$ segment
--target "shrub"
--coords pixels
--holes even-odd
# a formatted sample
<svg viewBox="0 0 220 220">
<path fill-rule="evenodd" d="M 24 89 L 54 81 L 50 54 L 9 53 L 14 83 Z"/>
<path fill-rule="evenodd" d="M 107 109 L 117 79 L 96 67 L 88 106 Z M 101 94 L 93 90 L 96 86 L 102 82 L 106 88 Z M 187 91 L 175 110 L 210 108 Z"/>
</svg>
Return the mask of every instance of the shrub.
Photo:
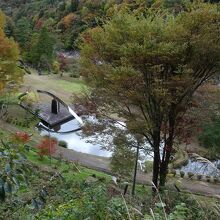
<svg viewBox="0 0 220 220">
<path fill-rule="evenodd" d="M 201 174 L 197 174 L 197 179 L 200 180 L 202 179 L 202 175 Z"/>
<path fill-rule="evenodd" d="M 20 139 L 20 134 L 22 134 L 21 137 L 22 142 L 8 142 L 1 140 L 0 145 L 0 179 L 0 202 L 2 207 L 2 202 L 4 202 L 7 196 L 10 195 L 10 199 L 14 198 L 11 196 L 18 190 L 21 185 L 26 186 L 27 186 L 28 182 L 28 177 L 30 173 L 29 165 L 26 159 L 27 158 L 23 156 L 26 151 L 26 147 L 23 143 L 23 132 L 18 134 Z M 25 141 L 26 143 L 26 138 Z"/>
<path fill-rule="evenodd" d="M 184 171 L 180 171 L 180 175 L 182 179 L 183 178 L 185 174 L 185 172 Z"/>
<path fill-rule="evenodd" d="M 151 161 L 146 161 L 145 163 L 145 167 L 144 172 L 147 173 L 152 172 L 153 166 L 153 162 Z"/>
<path fill-rule="evenodd" d="M 53 139 L 46 138 L 45 137 L 37 147 L 38 149 L 38 155 L 40 156 L 41 160 L 45 155 L 50 156 L 56 152 L 56 149 L 57 141 Z"/>
<path fill-rule="evenodd" d="M 106 182 L 106 178 L 104 177 L 98 177 L 98 180 L 101 182 Z"/>
<path fill-rule="evenodd" d="M 65 141 L 59 141 L 58 145 L 64 148 L 67 148 L 68 147 L 68 143 Z"/>
<path fill-rule="evenodd" d="M 59 62 L 55 61 L 54 60 L 52 67 L 53 74 L 58 74 L 60 70 L 60 67 Z"/>
<path fill-rule="evenodd" d="M 201 145 L 208 148 L 213 148 L 217 150 L 215 151 L 219 151 L 220 143 L 220 117 L 218 118 L 216 118 L 211 122 L 204 125 L 201 134 L 199 136 L 199 141 Z"/>
<path fill-rule="evenodd" d="M 207 175 L 206 177 L 206 181 L 209 182 L 210 182 L 211 179 L 210 176 Z"/>
<path fill-rule="evenodd" d="M 194 176 L 194 173 L 190 172 L 188 172 L 188 177 L 191 178 Z"/>
<path fill-rule="evenodd" d="M 170 173 L 173 174 L 174 178 L 176 175 L 176 170 L 172 169 Z"/>
<path fill-rule="evenodd" d="M 216 183 L 218 182 L 218 178 L 216 177 L 213 178 L 215 184 Z"/>
<path fill-rule="evenodd" d="M 13 137 L 13 140 L 17 143 L 27 143 L 30 139 L 30 138 L 29 134 L 28 134 L 24 132 L 16 132 Z"/>
<path fill-rule="evenodd" d="M 71 77 L 74 78 L 79 78 L 81 76 L 77 73 L 72 73 L 68 75 Z"/>
</svg>

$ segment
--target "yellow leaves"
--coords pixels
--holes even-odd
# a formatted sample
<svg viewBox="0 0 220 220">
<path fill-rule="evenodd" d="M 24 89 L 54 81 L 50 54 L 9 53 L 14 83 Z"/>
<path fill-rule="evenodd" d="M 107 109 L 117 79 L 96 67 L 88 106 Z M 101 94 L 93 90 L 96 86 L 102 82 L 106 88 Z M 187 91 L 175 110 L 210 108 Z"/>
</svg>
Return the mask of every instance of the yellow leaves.
<svg viewBox="0 0 220 220">
<path fill-rule="evenodd" d="M 4 15 L 0 10 L 0 92 L 2 91 L 8 82 L 18 82 L 20 81 L 22 77 L 22 73 L 21 72 L 17 67 L 17 61 L 19 57 L 19 52 L 17 43 L 12 39 L 7 38 L 4 33 L 3 31 L 4 27 L 4 23 L 5 19 Z"/>
<path fill-rule="evenodd" d="M 0 9 L 0 32 L 3 30 L 5 22 L 5 17 L 2 11 Z"/>
</svg>

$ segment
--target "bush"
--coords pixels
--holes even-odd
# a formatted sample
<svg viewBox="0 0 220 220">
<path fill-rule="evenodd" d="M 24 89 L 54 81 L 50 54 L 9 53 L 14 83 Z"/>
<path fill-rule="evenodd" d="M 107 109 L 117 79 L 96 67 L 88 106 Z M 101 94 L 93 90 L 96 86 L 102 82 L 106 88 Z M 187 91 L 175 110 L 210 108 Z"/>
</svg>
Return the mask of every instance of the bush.
<svg viewBox="0 0 220 220">
<path fill-rule="evenodd" d="M 176 175 L 176 170 L 173 169 L 173 171 L 172 169 L 170 173 L 173 174 L 174 178 Z"/>
<path fill-rule="evenodd" d="M 200 180 L 202 179 L 202 175 L 201 174 L 197 174 L 197 179 Z"/>
<path fill-rule="evenodd" d="M 216 177 L 213 178 L 214 182 L 214 183 L 218 183 L 218 178 Z"/>
<path fill-rule="evenodd" d="M 182 168 L 180 167 L 184 166 L 188 164 L 188 156 L 187 152 L 181 149 L 178 149 L 175 154 L 175 156 L 171 164 L 172 164 L 172 168 L 177 169 Z"/>
<path fill-rule="evenodd" d="M 68 143 L 65 141 L 59 141 L 58 145 L 64 148 L 67 148 L 68 147 Z"/>
<path fill-rule="evenodd" d="M 182 179 L 183 178 L 185 174 L 185 172 L 184 171 L 180 171 L 180 175 Z"/>
<path fill-rule="evenodd" d="M 72 73 L 68 75 L 71 77 L 74 78 L 79 78 L 81 76 L 77 73 Z"/>
<path fill-rule="evenodd" d="M 215 151 L 219 151 L 220 143 L 220 116 L 219 118 L 215 118 L 212 122 L 208 123 L 203 126 L 202 132 L 199 136 L 199 141 L 201 145 L 208 148 L 213 148 L 217 150 Z"/>
<path fill-rule="evenodd" d="M 211 178 L 211 177 L 207 175 L 206 177 L 206 181 L 209 182 L 210 182 Z"/>
<path fill-rule="evenodd" d="M 56 152 L 56 148 L 57 144 L 56 140 L 47 138 L 43 138 L 38 146 L 37 145 L 38 150 L 38 154 L 40 157 L 40 159 L 43 159 L 43 156 L 50 156 Z"/>
<path fill-rule="evenodd" d="M 153 162 L 151 161 L 146 161 L 145 163 L 145 167 L 144 172 L 147 173 L 152 172 L 153 168 Z"/>
<path fill-rule="evenodd" d="M 194 173 L 190 172 L 188 172 L 188 177 L 191 178 L 194 176 Z"/>
</svg>

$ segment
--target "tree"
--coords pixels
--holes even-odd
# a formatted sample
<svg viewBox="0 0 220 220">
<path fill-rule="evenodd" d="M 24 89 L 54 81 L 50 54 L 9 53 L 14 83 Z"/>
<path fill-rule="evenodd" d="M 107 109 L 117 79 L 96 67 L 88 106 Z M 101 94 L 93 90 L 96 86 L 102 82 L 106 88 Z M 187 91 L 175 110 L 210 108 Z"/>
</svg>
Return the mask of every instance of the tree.
<svg viewBox="0 0 220 220">
<path fill-rule="evenodd" d="M 31 41 L 31 46 L 29 54 L 26 59 L 30 61 L 33 64 L 38 67 L 40 67 L 44 69 L 50 69 L 51 66 L 53 61 L 54 49 L 55 40 L 54 39 L 49 32 L 46 27 L 44 27 L 41 29 L 39 34 L 33 34 Z"/>
<path fill-rule="evenodd" d="M 46 138 L 43 139 L 37 147 L 39 151 L 38 150 L 38 155 L 39 155 L 42 160 L 43 158 L 43 156 L 49 156 L 53 155 L 56 151 L 57 141 L 55 139 L 51 139 L 46 137 Z"/>
<path fill-rule="evenodd" d="M 24 183 L 28 184 L 27 183 L 28 178 L 27 177 L 29 173 L 30 175 L 29 165 L 27 162 L 26 158 L 25 153 L 28 149 L 25 147 L 25 143 L 29 142 L 30 136 L 27 134 L 22 132 L 18 132 L 12 137 L 12 141 L 7 140 L 0 140 L 0 153 L 1 157 L 0 164 L 0 201 L 4 202 L 8 194 L 12 194 L 19 189 L 19 187 Z"/>
<path fill-rule="evenodd" d="M 69 28 L 70 26 L 71 28 L 71 24 L 72 25 L 74 20 L 76 16 L 74 13 L 71 13 L 67 15 L 62 19 L 62 23 L 65 29 Z"/>
<path fill-rule="evenodd" d="M 15 37 L 21 48 L 25 48 L 28 44 L 30 42 L 31 36 L 31 32 L 32 32 L 29 20 L 27 18 L 23 17 L 17 21 L 15 32 Z"/>
<path fill-rule="evenodd" d="M 111 159 L 111 168 L 113 172 L 121 177 L 126 178 L 130 177 L 134 169 L 135 159 L 135 153 L 133 148 L 132 150 L 131 144 L 127 139 L 125 135 L 121 134 L 117 135 L 119 136 L 114 137 L 113 141 L 113 145 L 118 146 L 113 149 L 113 153 Z"/>
<path fill-rule="evenodd" d="M 111 115 L 117 113 L 119 117 L 123 117 L 126 121 L 127 127 L 132 133 L 142 134 L 150 144 L 154 155 L 153 170 L 153 176 L 152 180 L 155 186 L 158 187 L 158 181 L 160 178 L 160 185 L 164 187 L 166 179 L 166 175 L 171 154 L 173 150 L 173 143 L 178 138 L 176 130 L 181 118 L 188 106 L 195 91 L 204 83 L 219 71 L 220 51 L 220 37 L 219 33 L 220 15 L 217 5 L 206 3 L 200 3 L 196 2 L 185 5 L 185 9 L 178 13 L 167 10 L 160 6 L 154 7 L 154 4 L 146 13 L 146 17 L 142 14 L 134 14 L 127 12 L 121 12 L 114 16 L 101 27 L 91 29 L 82 35 L 81 52 L 81 73 L 85 78 L 87 83 L 92 89 L 92 99 L 99 115 Z"/>
<path fill-rule="evenodd" d="M 212 148 L 215 152 L 216 154 L 220 152 L 219 148 L 220 146 L 220 117 L 216 117 L 218 118 L 214 118 L 214 120 L 208 123 L 204 124 L 202 130 L 201 129 L 201 133 L 199 136 L 199 140 L 202 146 L 203 146 L 207 148 Z"/>
<path fill-rule="evenodd" d="M 70 9 L 71 12 L 73 12 L 77 11 L 79 3 L 79 0 L 71 0 Z"/>
<path fill-rule="evenodd" d="M 0 94 L 7 85 L 11 84 L 11 86 L 17 86 L 22 80 L 23 74 L 19 69 L 17 66 L 17 61 L 19 57 L 19 52 L 18 47 L 14 40 L 12 39 L 7 38 L 4 32 L 5 17 L 3 13 L 0 11 Z"/>
</svg>

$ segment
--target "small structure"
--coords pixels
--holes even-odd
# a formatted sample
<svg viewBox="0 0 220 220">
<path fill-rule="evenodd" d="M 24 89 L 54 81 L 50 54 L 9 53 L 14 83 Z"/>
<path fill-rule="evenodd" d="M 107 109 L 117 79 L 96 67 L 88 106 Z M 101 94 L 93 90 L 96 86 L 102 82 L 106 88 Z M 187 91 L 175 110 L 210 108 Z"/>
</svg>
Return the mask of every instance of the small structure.
<svg viewBox="0 0 220 220">
<path fill-rule="evenodd" d="M 25 93 L 19 96 L 20 102 L 20 106 L 38 117 L 44 125 L 50 129 L 59 130 L 60 126 L 61 125 L 71 120 L 75 119 L 79 121 L 82 125 L 82 121 L 74 111 L 65 103 L 59 98 L 53 94 L 49 92 L 40 90 L 37 90 L 38 93 L 46 94 L 52 98 L 51 103 L 35 103 L 31 104 L 27 103 L 20 98 L 24 97 L 29 93 Z"/>
</svg>

